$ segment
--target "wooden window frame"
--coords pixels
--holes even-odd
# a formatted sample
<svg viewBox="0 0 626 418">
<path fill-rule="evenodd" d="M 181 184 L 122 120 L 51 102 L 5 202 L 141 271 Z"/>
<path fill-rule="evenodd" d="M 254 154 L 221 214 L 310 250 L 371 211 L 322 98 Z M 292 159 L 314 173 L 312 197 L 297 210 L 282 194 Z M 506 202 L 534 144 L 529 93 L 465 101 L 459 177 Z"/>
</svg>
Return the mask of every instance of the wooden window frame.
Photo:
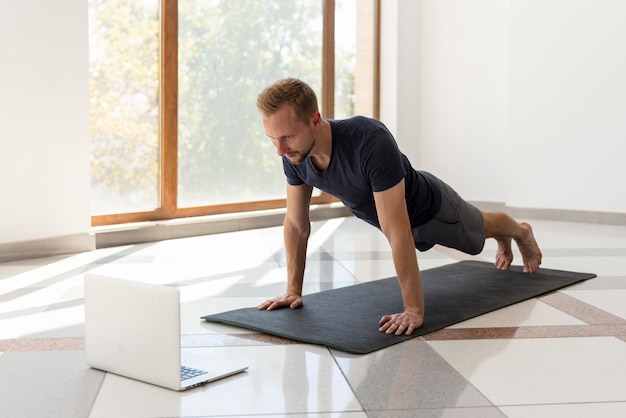
<svg viewBox="0 0 626 418">
<path fill-rule="evenodd" d="M 286 198 L 182 208 L 178 208 L 178 32 L 178 0 L 161 0 L 160 97 L 160 148 L 161 152 L 160 175 L 160 207 L 149 211 L 96 215 L 91 217 L 92 226 L 96 226 L 160 220 L 282 208 L 286 207 Z M 323 42 L 322 107 L 325 117 L 333 118 L 334 114 L 334 81 L 335 75 L 334 54 L 335 0 L 324 0 L 323 13 Z M 375 116 L 378 116 L 379 87 L 380 35 L 380 0 L 376 0 L 375 34 L 376 44 L 375 81 Z M 312 197 L 311 204 L 336 203 L 337 199 L 323 192 L 321 195 Z"/>
</svg>

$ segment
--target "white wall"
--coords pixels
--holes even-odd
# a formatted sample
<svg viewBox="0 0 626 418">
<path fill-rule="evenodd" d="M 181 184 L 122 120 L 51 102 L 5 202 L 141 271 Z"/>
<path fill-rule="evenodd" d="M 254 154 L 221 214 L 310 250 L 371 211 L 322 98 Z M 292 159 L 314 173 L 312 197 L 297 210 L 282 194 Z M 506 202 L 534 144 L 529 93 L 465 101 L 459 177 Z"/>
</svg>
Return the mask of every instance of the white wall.
<svg viewBox="0 0 626 418">
<path fill-rule="evenodd" d="M 626 177 L 626 72 L 626 2 L 622 0 L 526 0 L 511 2 L 511 48 L 509 117 L 509 133 L 512 157 L 509 172 L 509 203 L 513 206 L 616 212 L 626 213 L 626 193 L 622 183 Z"/>
<path fill-rule="evenodd" d="M 508 2 L 500 0 L 444 1 L 429 0 L 422 2 L 420 25 L 421 31 L 421 82 L 420 145 L 418 159 L 420 166 L 434 173 L 452 185 L 462 195 L 475 200 L 503 202 L 506 198 L 506 181 L 507 141 L 508 28 Z"/>
<path fill-rule="evenodd" d="M 506 200 L 508 53 L 508 37 L 509 31 L 508 2 L 499 0 L 421 0 L 393 0 L 382 2 L 381 59 L 381 118 L 392 130 L 401 146 L 416 168 L 430 171 L 449 183 L 467 199 L 501 202 Z"/>
<path fill-rule="evenodd" d="M 419 28 L 414 19 L 399 19 L 399 16 L 419 16 L 421 3 L 413 1 L 397 1 L 381 2 L 383 10 L 381 14 L 381 44 L 380 59 L 382 64 L 380 70 L 381 85 L 380 92 L 380 118 L 391 131 L 402 146 L 402 151 L 409 157 L 418 155 L 419 146 L 420 100 L 420 67 L 418 47 L 420 33 Z"/>
<path fill-rule="evenodd" d="M 21 0 L 0 2 L 0 48 L 2 59 L 0 73 L 0 244 L 72 236 L 88 236 L 90 229 L 90 202 L 88 91 L 88 17 L 87 0 Z"/>
<path fill-rule="evenodd" d="M 452 185 L 468 200 L 502 202 L 512 207 L 626 213 L 626 196 L 619 184 L 626 176 L 626 166 L 623 162 L 626 138 L 626 24 L 626 3 L 622 0 L 419 0 L 387 0 L 382 3 L 381 117 L 397 136 L 398 142 L 417 167 L 434 172 Z M 411 28 L 410 39 L 400 39 L 401 52 L 394 53 L 393 39 L 404 28 Z M 406 109 L 416 110 L 410 116 Z"/>
</svg>

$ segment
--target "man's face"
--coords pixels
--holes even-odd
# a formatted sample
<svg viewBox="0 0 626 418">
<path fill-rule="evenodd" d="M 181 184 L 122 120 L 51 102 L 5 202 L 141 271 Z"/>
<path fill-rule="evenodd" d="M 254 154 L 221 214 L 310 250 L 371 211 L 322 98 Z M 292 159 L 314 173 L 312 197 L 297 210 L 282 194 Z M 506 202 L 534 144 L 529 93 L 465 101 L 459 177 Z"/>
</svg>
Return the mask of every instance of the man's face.
<svg viewBox="0 0 626 418">
<path fill-rule="evenodd" d="M 293 111 L 289 105 L 285 104 L 274 114 L 263 118 L 263 123 L 266 135 L 270 138 L 277 151 L 278 156 L 286 156 L 292 164 L 300 164 L 308 157 L 315 144 L 315 137 L 311 123 L 309 126 L 296 118 Z"/>
</svg>

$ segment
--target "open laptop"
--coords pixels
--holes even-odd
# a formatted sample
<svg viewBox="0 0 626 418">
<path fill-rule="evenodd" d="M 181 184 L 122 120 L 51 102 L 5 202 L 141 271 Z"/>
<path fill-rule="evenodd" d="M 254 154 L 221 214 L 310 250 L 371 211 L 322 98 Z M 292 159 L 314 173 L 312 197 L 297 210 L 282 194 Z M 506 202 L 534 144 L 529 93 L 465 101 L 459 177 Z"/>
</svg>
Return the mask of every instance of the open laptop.
<svg viewBox="0 0 626 418">
<path fill-rule="evenodd" d="M 209 370 L 202 370 L 181 366 L 180 301 L 180 291 L 174 287 L 154 285 L 86 273 L 85 278 L 85 346 L 87 363 L 91 367 L 174 390 L 183 390 L 229 376 L 246 370 L 248 366 L 236 365 L 226 359 L 206 359 L 211 366 Z M 188 368 L 191 376 L 183 375 Z"/>
</svg>

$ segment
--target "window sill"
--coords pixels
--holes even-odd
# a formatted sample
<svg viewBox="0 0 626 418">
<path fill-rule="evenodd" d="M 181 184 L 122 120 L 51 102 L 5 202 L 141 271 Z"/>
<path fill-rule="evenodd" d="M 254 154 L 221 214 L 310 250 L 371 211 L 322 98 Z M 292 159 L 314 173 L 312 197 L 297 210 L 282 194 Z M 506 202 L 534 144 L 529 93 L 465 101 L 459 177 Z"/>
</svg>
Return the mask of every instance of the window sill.
<svg viewBox="0 0 626 418">
<path fill-rule="evenodd" d="M 95 248 L 104 248 L 123 245 L 127 245 L 188 237 L 239 231 L 244 230 L 278 226 L 282 225 L 285 213 L 285 208 L 259 211 L 185 218 L 180 218 L 169 220 L 155 221 L 93 227 L 91 232 L 95 237 Z M 310 211 L 311 221 L 315 221 L 348 216 L 353 216 L 339 201 L 327 204 L 312 205 Z"/>
</svg>

